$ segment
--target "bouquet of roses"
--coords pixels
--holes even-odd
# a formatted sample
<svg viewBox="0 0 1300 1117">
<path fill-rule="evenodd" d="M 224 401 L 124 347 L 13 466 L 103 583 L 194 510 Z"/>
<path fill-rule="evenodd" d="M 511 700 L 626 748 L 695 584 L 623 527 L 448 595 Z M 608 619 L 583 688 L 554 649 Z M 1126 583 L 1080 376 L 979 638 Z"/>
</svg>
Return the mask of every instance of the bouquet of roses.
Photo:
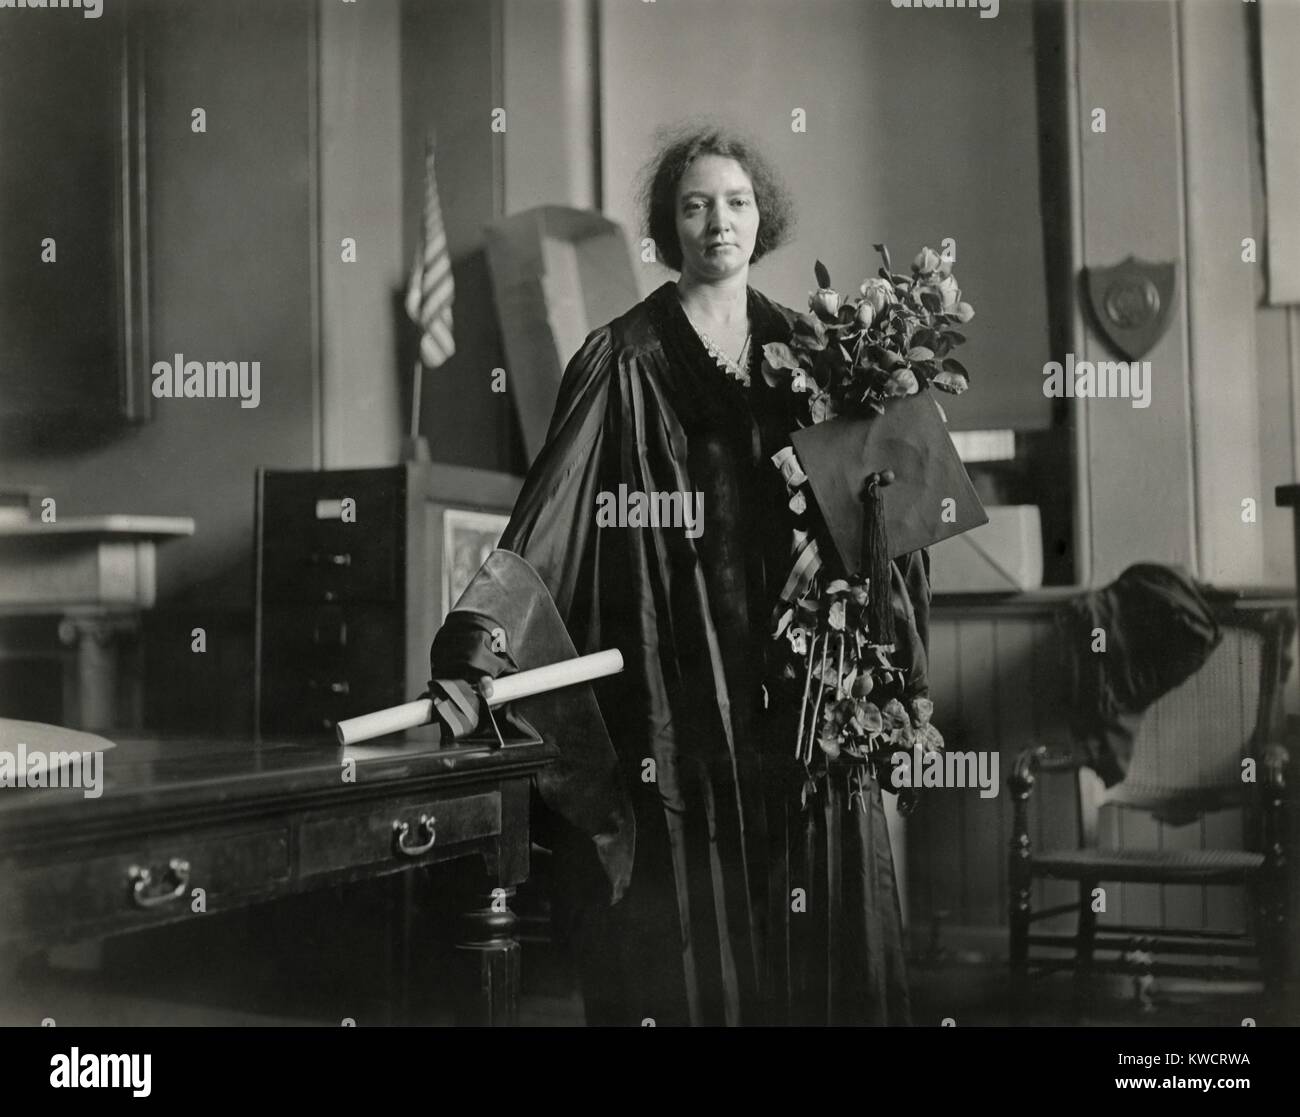
<svg viewBox="0 0 1300 1117">
<path fill-rule="evenodd" d="M 851 805 L 866 804 L 868 767 L 876 765 L 878 779 L 894 753 L 942 750 L 943 737 L 931 723 L 932 703 L 922 695 L 908 699 L 905 672 L 891 661 L 894 644 L 889 556 L 881 536 L 884 514 L 879 491 L 895 479 L 889 468 L 868 475 L 860 498 L 867 506 L 859 570 L 827 568 L 821 559 L 825 524 L 808 523 L 815 496 L 793 446 L 787 446 L 772 459 L 784 476 L 796 525 L 792 568 L 774 618 L 779 676 L 801 689 L 799 726 L 793 754 L 805 767 L 804 803 L 833 768 L 848 770 Z M 791 341 L 764 345 L 763 376 L 774 386 L 786 378 L 803 401 L 798 425 L 808 427 L 836 419 L 867 419 L 933 388 L 959 395 L 969 386 L 969 373 L 950 353 L 966 339 L 959 329 L 975 315 L 952 275 L 951 262 L 927 247 L 916 255 L 909 275 L 894 273 L 886 246 L 876 245 L 885 266 L 861 284 L 858 299 L 843 299 L 831 286 L 830 275 L 819 260 L 814 267 L 819 289 L 809 295 L 809 312 L 796 317 Z"/>
<path fill-rule="evenodd" d="M 962 364 L 947 354 L 967 339 L 958 329 L 975 316 L 970 304 L 963 301 L 949 261 L 927 246 L 914 259 L 910 276 L 893 273 L 887 247 L 877 244 L 885 266 L 861 284 L 859 299 L 844 299 L 831 287 L 829 273 L 819 260 L 814 267 L 819 289 L 809 295 L 809 313 L 797 315 L 791 342 L 765 344 L 763 373 L 774 386 L 784 374 L 790 376 L 793 390 L 807 394 L 808 422 L 817 423 L 836 417 L 882 413 L 889 400 L 912 395 L 929 386 L 958 395 L 968 389 L 969 375 Z"/>
</svg>

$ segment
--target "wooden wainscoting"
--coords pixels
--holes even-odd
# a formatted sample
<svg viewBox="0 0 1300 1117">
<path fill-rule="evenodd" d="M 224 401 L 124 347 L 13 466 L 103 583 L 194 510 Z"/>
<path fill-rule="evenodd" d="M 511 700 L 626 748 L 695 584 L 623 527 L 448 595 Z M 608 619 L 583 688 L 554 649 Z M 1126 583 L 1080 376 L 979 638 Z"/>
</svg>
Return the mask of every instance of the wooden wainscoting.
<svg viewBox="0 0 1300 1117">
<path fill-rule="evenodd" d="M 942 946 L 967 945 L 1003 958 L 1007 949 L 1007 854 L 1013 810 L 1005 785 L 1013 761 L 1021 750 L 1038 742 L 1054 750 L 1069 748 L 1067 721 L 1068 683 L 1053 614 L 1068 594 L 1050 590 L 999 601 L 968 598 L 936 599 L 931 620 L 931 672 L 936 721 L 950 750 L 996 750 L 999 758 L 999 793 L 983 800 L 977 790 L 937 789 L 924 792 L 921 806 L 907 823 L 912 941 L 923 949 L 939 918 Z M 1247 913 L 1243 892 L 1234 888 L 1127 884 L 1108 888 L 1105 921 L 1139 924 L 1169 923 L 1193 928 L 1244 929 Z M 1157 822 L 1141 813 L 1104 808 L 1101 820 L 1101 844 L 1190 849 L 1241 846 L 1243 824 L 1240 810 L 1223 811 L 1180 828 Z M 1077 842 L 1077 802 L 1071 773 L 1041 773 L 1030 805 L 1034 848 L 1071 846 Z M 1033 897 L 1034 909 L 1072 902 L 1078 893 L 1069 882 L 1037 881 Z M 1225 712 L 1225 731 L 1248 732 L 1254 711 Z M 1074 917 L 1067 915 L 1037 925 L 1044 930 L 1072 931 Z M 1157 738 L 1160 749 L 1177 750 L 1178 741 Z M 1293 803 L 1291 835 L 1296 831 Z"/>
</svg>

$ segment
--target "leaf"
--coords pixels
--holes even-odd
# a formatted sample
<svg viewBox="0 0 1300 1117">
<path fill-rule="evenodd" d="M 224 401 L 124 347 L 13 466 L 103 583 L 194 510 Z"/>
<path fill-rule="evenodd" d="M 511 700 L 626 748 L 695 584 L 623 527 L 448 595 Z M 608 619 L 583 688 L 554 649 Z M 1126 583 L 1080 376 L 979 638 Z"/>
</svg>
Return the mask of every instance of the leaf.
<svg viewBox="0 0 1300 1117">
<path fill-rule="evenodd" d="M 942 302 L 938 295 L 930 291 L 920 291 L 919 296 L 921 304 L 930 312 L 936 314 L 940 313 L 942 309 Z"/>
<path fill-rule="evenodd" d="M 790 347 L 785 342 L 768 342 L 763 347 L 764 355 L 769 365 L 775 370 L 787 369 L 795 372 L 801 367 Z"/>
<path fill-rule="evenodd" d="M 815 275 L 819 288 L 830 288 L 831 284 L 829 273 L 820 260 L 815 261 Z"/>
<path fill-rule="evenodd" d="M 959 345 L 965 343 L 967 339 L 966 336 L 958 331 L 949 329 L 944 331 L 943 336 L 947 339 L 954 345 Z"/>
<path fill-rule="evenodd" d="M 924 346 L 915 346 L 908 350 L 906 358 L 909 362 L 924 361 L 932 360 L 936 354 L 929 348 Z"/>
<path fill-rule="evenodd" d="M 892 272 L 892 266 L 890 256 L 887 247 L 882 243 L 873 244 L 873 248 L 880 253 L 884 262 L 885 269 Z"/>
<path fill-rule="evenodd" d="M 934 387 L 954 395 L 963 393 L 969 386 L 967 378 L 962 374 L 945 370 L 936 375 L 931 382 Z"/>
<path fill-rule="evenodd" d="M 808 313 L 800 313 L 795 318 L 791 343 L 795 347 L 806 350 L 820 350 L 825 348 L 826 342 L 826 327 L 815 315 Z"/>
<path fill-rule="evenodd" d="M 969 379 L 969 374 L 967 370 L 961 362 L 954 358 L 946 358 L 942 363 L 945 370 L 949 371 L 966 378 Z"/>
</svg>

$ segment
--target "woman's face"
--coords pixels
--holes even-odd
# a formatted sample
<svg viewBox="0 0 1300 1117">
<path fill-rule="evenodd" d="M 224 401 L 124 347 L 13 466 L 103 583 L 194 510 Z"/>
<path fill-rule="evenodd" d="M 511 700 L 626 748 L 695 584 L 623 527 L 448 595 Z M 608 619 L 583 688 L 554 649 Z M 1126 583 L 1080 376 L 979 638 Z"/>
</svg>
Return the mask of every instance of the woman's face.
<svg viewBox="0 0 1300 1117">
<path fill-rule="evenodd" d="M 746 272 L 755 245 L 760 219 L 750 178 L 734 159 L 708 154 L 696 158 L 687 169 L 678 187 L 676 213 L 676 228 L 682 252 L 682 275 L 710 282 Z"/>
</svg>

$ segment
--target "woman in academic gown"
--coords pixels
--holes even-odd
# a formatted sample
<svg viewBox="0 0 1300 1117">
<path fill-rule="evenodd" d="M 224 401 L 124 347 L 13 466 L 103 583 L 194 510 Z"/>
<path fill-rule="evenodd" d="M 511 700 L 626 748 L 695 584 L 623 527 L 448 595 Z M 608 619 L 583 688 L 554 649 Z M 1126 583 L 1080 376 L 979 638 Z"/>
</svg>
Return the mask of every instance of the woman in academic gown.
<svg viewBox="0 0 1300 1117">
<path fill-rule="evenodd" d="M 618 647 L 627 668 L 595 688 L 635 819 L 630 880 L 600 868 L 590 839 L 559 823 L 553 839 L 557 893 L 577 952 L 589 1024 L 910 1023 L 899 901 L 879 785 L 852 811 L 843 779 L 830 778 L 803 804 L 804 768 L 793 758 L 799 694 L 766 670 L 773 608 L 791 566 L 792 523 L 783 479 L 770 457 L 790 441 L 795 405 L 788 385 L 770 386 L 760 370 L 763 344 L 789 338 L 793 313 L 748 285 L 749 267 L 785 239 L 792 219 L 787 195 L 753 145 L 719 130 L 695 130 L 666 145 L 655 161 L 645 189 L 648 228 L 663 262 L 680 273 L 620 317 L 591 333 L 566 369 L 546 444 L 528 476 L 501 545 L 527 559 L 549 588 L 579 653 Z M 682 526 L 598 527 L 598 498 L 624 484 L 630 493 L 702 493 L 702 535 L 690 539 Z M 929 590 L 921 553 L 894 563 L 894 607 L 909 697 L 925 694 L 925 632 Z M 631 824 L 620 837 L 631 851 Z"/>
</svg>

